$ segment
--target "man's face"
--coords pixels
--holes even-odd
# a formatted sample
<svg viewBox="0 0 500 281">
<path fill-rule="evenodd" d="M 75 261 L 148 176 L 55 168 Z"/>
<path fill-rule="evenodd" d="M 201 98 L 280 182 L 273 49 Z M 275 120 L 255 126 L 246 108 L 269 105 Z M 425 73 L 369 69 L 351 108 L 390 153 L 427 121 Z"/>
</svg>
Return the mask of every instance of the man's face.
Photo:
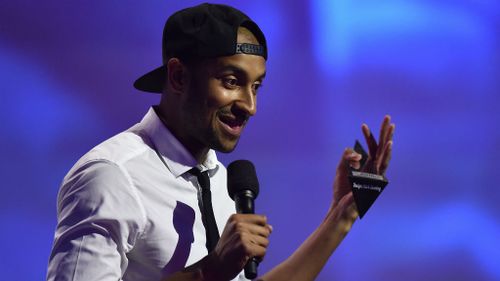
<svg viewBox="0 0 500 281">
<path fill-rule="evenodd" d="M 257 92 L 262 83 L 266 69 L 266 63 L 264 58 L 259 56 L 246 54 L 238 54 L 232 56 L 210 59 L 205 61 L 191 70 L 189 85 L 185 101 L 181 110 L 184 115 L 186 133 L 191 143 L 199 148 L 211 148 L 223 152 L 229 152 L 234 149 L 249 118 L 256 113 L 257 105 Z"/>
</svg>

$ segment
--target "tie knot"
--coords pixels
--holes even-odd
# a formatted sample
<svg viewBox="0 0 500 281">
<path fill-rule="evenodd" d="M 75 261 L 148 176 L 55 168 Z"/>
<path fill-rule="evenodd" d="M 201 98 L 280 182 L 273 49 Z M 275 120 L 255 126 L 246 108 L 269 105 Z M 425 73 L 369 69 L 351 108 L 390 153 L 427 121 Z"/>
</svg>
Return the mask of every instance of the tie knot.
<svg viewBox="0 0 500 281">
<path fill-rule="evenodd" d="M 189 172 L 197 177 L 199 184 L 202 189 L 210 189 L 210 180 L 208 174 L 208 170 L 203 172 L 202 172 L 197 168 L 196 167 L 192 169 Z"/>
</svg>

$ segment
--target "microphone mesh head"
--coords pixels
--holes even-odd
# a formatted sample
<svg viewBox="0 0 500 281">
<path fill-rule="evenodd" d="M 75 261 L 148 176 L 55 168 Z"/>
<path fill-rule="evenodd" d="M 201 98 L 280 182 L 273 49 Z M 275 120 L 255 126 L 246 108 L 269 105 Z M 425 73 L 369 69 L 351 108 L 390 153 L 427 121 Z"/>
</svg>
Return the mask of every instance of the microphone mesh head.
<svg viewBox="0 0 500 281">
<path fill-rule="evenodd" d="M 250 161 L 246 160 L 237 160 L 231 163 L 230 163 L 227 169 L 227 176 L 228 192 L 230 197 L 234 200 L 234 196 L 239 193 L 245 190 L 251 190 L 254 194 L 254 198 L 258 197 L 259 189 L 259 185 L 254 165 Z"/>
</svg>

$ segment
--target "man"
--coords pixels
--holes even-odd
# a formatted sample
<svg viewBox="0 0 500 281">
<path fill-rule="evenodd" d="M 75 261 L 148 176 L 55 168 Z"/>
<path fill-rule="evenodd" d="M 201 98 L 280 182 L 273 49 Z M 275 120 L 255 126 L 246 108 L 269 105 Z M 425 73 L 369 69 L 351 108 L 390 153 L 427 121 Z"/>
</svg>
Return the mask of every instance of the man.
<svg viewBox="0 0 500 281">
<path fill-rule="evenodd" d="M 97 146 L 81 158 L 65 177 L 58 196 L 58 224 L 48 270 L 47 280 L 246 280 L 241 270 L 251 258 L 263 259 L 272 229 L 265 216 L 250 214 L 235 214 L 234 204 L 226 193 L 226 169 L 217 159 L 214 151 L 230 152 L 234 149 L 249 118 L 256 113 L 257 92 L 265 76 L 267 53 L 266 39 L 258 26 L 248 17 L 234 8 L 222 5 L 203 4 L 174 13 L 166 22 L 163 38 L 163 66 L 136 80 L 135 87 L 144 91 L 162 93 L 160 104 L 150 109 L 140 123 Z M 360 168 L 361 156 L 350 149 L 346 149 L 338 166 L 334 184 L 334 200 L 323 222 L 289 258 L 258 279 L 265 280 L 313 280 L 349 230 L 358 215 L 347 177 L 349 167 Z M 374 140 L 367 126 L 363 124 L 363 131 L 368 143 L 370 154 L 367 168 L 384 174 L 389 162 L 394 126 L 386 116 L 382 126 L 379 144 Z"/>
</svg>

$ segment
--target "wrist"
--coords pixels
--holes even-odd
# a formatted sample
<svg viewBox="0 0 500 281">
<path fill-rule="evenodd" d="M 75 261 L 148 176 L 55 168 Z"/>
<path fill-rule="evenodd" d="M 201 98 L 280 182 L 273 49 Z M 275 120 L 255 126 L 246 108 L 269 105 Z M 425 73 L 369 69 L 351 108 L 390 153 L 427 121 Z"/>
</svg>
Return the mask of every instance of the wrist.
<svg viewBox="0 0 500 281">
<path fill-rule="evenodd" d="M 201 280 L 208 281 L 217 281 L 228 280 L 230 279 L 226 278 L 220 274 L 224 271 L 220 268 L 221 263 L 220 260 L 217 255 L 213 252 L 208 254 L 205 258 L 205 259 L 201 268 L 201 276 L 202 276 Z"/>
<path fill-rule="evenodd" d="M 330 230 L 331 232 L 336 234 L 335 236 L 340 235 L 338 236 L 344 237 L 349 232 L 357 217 L 358 217 L 356 209 L 355 203 L 351 203 L 349 206 L 345 206 L 345 204 L 339 203 L 333 203 L 328 211 L 326 216 L 324 222 Z"/>
</svg>

